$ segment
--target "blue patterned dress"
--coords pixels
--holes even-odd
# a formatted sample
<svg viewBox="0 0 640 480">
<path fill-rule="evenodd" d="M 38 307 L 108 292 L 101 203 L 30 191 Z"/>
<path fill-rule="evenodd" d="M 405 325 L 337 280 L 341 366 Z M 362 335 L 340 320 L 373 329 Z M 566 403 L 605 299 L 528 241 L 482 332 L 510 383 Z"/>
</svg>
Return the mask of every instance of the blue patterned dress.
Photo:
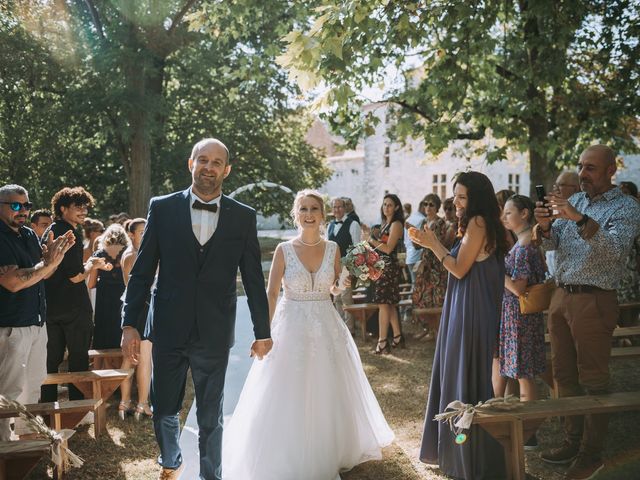
<svg viewBox="0 0 640 480">
<path fill-rule="evenodd" d="M 546 364 L 543 313 L 521 314 L 518 297 L 505 288 L 502 304 L 502 313 L 500 325 L 499 357 L 501 376 L 517 379 L 522 378 L 532 378 L 544 372 Z M 540 250 L 530 244 L 526 246 L 516 243 L 505 258 L 505 265 L 506 273 L 514 280 L 527 279 L 527 285 L 544 282 L 545 276 L 545 267 Z"/>
</svg>

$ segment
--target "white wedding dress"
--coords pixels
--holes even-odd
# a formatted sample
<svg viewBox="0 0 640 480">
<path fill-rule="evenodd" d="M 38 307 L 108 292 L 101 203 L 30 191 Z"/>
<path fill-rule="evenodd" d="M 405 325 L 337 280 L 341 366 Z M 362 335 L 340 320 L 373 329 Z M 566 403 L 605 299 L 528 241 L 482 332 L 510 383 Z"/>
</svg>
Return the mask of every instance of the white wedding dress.
<svg viewBox="0 0 640 480">
<path fill-rule="evenodd" d="M 334 279 L 334 262 L 337 245 L 333 242 L 327 242 L 321 267 L 314 275 L 305 269 L 290 242 L 282 243 L 285 260 L 284 295 L 278 304 L 272 322 L 273 349 L 264 359 L 253 363 L 232 418 L 224 430 L 222 471 L 224 480 L 339 480 L 339 473 L 368 460 L 381 458 L 381 447 L 389 445 L 394 438 L 364 373 L 358 351 L 350 333 L 330 300 L 329 291 Z"/>
</svg>

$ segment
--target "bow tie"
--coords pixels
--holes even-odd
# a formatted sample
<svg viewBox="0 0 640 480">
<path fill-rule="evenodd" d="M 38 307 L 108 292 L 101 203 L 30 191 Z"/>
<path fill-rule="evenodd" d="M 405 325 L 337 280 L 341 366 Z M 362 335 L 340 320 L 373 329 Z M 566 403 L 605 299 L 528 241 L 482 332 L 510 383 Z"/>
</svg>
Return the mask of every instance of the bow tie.
<svg viewBox="0 0 640 480">
<path fill-rule="evenodd" d="M 195 200 L 192 206 L 193 209 L 200 210 L 205 210 L 211 212 L 216 213 L 218 209 L 218 205 L 216 203 L 212 204 L 209 204 L 198 201 L 200 200 Z"/>
<path fill-rule="evenodd" d="M 336 225 L 341 224 L 345 223 L 343 222 L 345 221 L 335 221 L 335 223 Z"/>
</svg>

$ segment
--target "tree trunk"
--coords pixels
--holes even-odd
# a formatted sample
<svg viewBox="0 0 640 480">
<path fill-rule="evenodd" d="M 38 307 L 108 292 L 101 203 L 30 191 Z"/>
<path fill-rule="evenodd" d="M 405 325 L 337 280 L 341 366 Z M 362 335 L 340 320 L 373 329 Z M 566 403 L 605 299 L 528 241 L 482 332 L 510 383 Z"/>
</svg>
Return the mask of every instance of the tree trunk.
<svg viewBox="0 0 640 480">
<path fill-rule="evenodd" d="M 535 115 L 527 121 L 528 131 L 528 148 L 530 167 L 530 190 L 529 194 L 531 199 L 536 201 L 535 188 L 536 185 L 544 185 L 547 192 L 549 192 L 555 179 L 557 172 L 555 166 L 551 165 L 547 156 L 547 149 L 545 148 L 548 138 L 548 132 L 546 120 L 543 116 Z"/>
<path fill-rule="evenodd" d="M 130 113 L 130 124 L 132 132 L 130 151 L 129 202 L 129 213 L 135 217 L 146 217 L 149 201 L 151 197 L 151 159 L 153 139 L 162 135 L 164 118 L 159 111 L 163 94 L 163 83 L 165 60 L 154 56 L 152 66 L 142 59 L 139 64 L 131 66 L 130 70 L 131 74 L 128 78 L 129 88 L 142 105 L 152 105 L 155 110 L 150 111 L 146 108 L 135 108 Z"/>
</svg>

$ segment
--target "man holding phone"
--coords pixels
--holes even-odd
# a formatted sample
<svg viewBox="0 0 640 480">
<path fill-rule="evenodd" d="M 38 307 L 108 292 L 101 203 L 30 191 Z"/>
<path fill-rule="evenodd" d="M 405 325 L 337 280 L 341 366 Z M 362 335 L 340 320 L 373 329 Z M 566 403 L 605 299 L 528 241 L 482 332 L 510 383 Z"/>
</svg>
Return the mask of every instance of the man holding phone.
<svg viewBox="0 0 640 480">
<path fill-rule="evenodd" d="M 558 285 L 549 306 L 548 325 L 551 341 L 553 377 L 557 384 L 559 397 L 607 393 L 609 381 L 608 365 L 611 349 L 611 339 L 618 317 L 616 292 L 621 274 L 620 269 L 628 255 L 634 238 L 640 234 L 640 206 L 633 199 L 626 197 L 611 181 L 616 171 L 615 154 L 612 149 L 604 145 L 592 145 L 582 152 L 578 165 L 581 192 L 566 200 L 556 192 L 544 196 L 544 201 L 537 201 L 535 212 L 536 221 L 535 232 L 545 250 L 556 250 L 556 281 Z M 566 478 L 576 480 L 592 479 L 604 466 L 601 455 L 608 427 L 608 415 L 597 415 L 565 417 L 565 441 L 560 447 L 542 453 L 541 458 L 548 463 L 559 464 L 573 463 L 566 474 Z"/>
</svg>

